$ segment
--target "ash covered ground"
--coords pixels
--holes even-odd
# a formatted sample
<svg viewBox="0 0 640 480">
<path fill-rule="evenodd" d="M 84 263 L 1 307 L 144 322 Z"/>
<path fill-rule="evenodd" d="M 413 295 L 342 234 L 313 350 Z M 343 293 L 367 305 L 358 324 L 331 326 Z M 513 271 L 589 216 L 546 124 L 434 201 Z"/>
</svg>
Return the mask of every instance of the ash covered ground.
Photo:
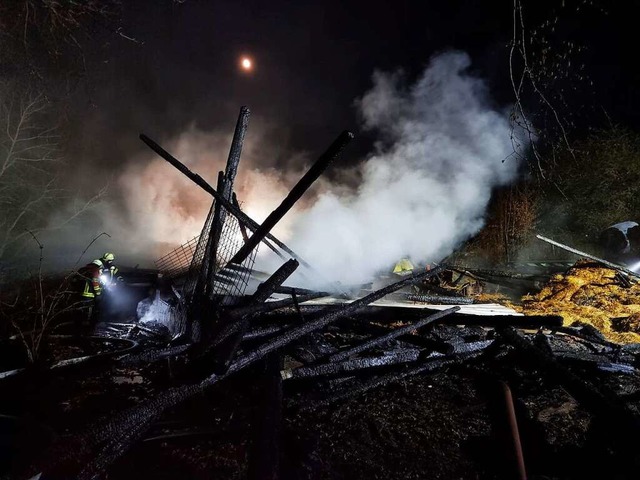
<svg viewBox="0 0 640 480">
<path fill-rule="evenodd" d="M 501 395 L 502 381 L 511 387 L 528 478 L 635 478 L 638 456 L 625 431 L 640 406 L 640 379 L 633 367 L 636 358 L 632 348 L 617 349 L 590 330 L 574 335 L 548 331 L 523 333 L 524 340 L 547 354 L 552 354 L 556 365 L 550 366 L 515 345 L 501 341 L 492 329 L 441 325 L 430 331 L 441 340 L 468 344 L 485 339 L 499 340 L 473 358 L 331 401 L 332 392 L 345 382 L 345 375 L 283 381 L 282 420 L 277 429 L 279 478 L 479 478 L 515 478 L 512 441 L 505 431 L 506 411 Z M 255 475 L 255 461 L 261 422 L 269 402 L 264 389 L 266 366 L 259 363 L 171 409 L 158 418 L 127 453 L 107 468 L 102 478 L 245 478 Z M 76 445 L 88 426 L 153 399 L 163 389 L 198 380 L 179 363 L 159 362 L 143 367 L 84 367 L 56 372 L 38 372 L 5 381 L 6 393 L 2 395 L 2 411 L 20 418 L 9 461 L 14 473 L 8 478 L 18 478 L 26 466 L 47 462 L 55 445 L 82 452 L 82 445 Z M 90 342 L 70 348 L 61 339 L 50 355 L 60 357 L 84 355 L 116 348 L 106 340 Z M 313 339 L 324 346 L 361 341 L 357 335 L 344 334 L 340 324 Z M 55 478 L 68 478 L 82 466 L 83 456 L 73 454 L 57 469 Z M 375 355 L 396 348 L 402 343 L 395 340 L 368 354 Z M 590 385 L 586 390 L 568 380 L 563 370 Z M 281 368 L 299 365 L 292 357 L 283 357 Z M 12 416 L 4 416 L 3 423 L 10 425 Z M 389 374 L 387 370 L 375 372 L 376 376 Z"/>
</svg>

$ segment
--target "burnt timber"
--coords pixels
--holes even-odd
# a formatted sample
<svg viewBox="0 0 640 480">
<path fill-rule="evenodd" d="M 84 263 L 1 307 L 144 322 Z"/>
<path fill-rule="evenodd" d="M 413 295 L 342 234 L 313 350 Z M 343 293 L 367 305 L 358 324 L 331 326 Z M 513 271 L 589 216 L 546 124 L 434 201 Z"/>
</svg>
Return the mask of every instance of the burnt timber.
<svg viewBox="0 0 640 480">
<path fill-rule="evenodd" d="M 599 453 L 602 466 L 622 475 L 637 468 L 637 454 L 613 432 L 617 427 L 633 437 L 638 433 L 637 403 L 640 387 L 628 379 L 636 377 L 637 353 L 563 326 L 560 316 L 523 316 L 481 305 L 473 299 L 424 282 L 450 268 L 505 282 L 538 280 L 532 276 L 443 265 L 405 277 L 365 295 L 306 290 L 283 285 L 301 265 L 312 276 L 313 268 L 270 232 L 331 163 L 337 160 L 353 135 L 343 131 L 262 225 L 243 213 L 233 190 L 251 112 L 242 106 L 237 121 L 225 171 L 220 173 L 216 189 L 146 136 L 140 139 L 214 199 L 191 264 L 181 280 L 182 289 L 172 310 L 179 332 L 169 338 L 148 327 L 137 328 L 138 340 L 124 340 L 107 352 L 0 377 L 3 387 L 28 392 L 32 386 L 53 389 L 56 381 L 81 384 L 95 378 L 119 377 L 118 389 L 127 392 L 99 413 L 85 407 L 82 417 L 65 405 L 73 413 L 59 418 L 77 423 L 68 430 L 62 419 L 39 455 L 18 456 L 7 478 L 120 478 L 138 455 L 145 457 L 144 445 L 204 438 L 234 440 L 236 460 L 211 447 L 209 454 L 220 455 L 235 468 L 228 478 L 299 478 L 317 452 L 330 452 L 332 443 L 307 424 L 346 413 L 356 425 L 364 418 L 367 435 L 374 439 L 366 449 L 381 445 L 400 454 L 408 428 L 424 420 L 437 397 L 432 391 L 448 390 L 455 413 L 441 416 L 422 433 L 426 438 L 454 416 L 470 420 L 477 432 L 495 430 L 477 410 L 491 410 L 481 393 L 483 386 L 499 384 L 504 406 L 494 422 L 506 422 L 511 432 L 508 445 L 515 458 L 509 468 L 523 479 L 528 470 L 544 474 L 544 462 L 536 458 L 531 423 L 537 423 L 522 413 L 524 399 L 554 391 L 568 407 L 592 418 L 609 440 L 601 450 L 591 444 L 585 451 Z M 280 257 L 282 264 L 250 293 L 245 292 L 252 274 L 252 259 L 259 245 L 265 245 Z M 624 396 L 594 381 L 606 369 L 619 369 L 610 377 L 633 386 Z M 118 324 L 111 323 L 97 341 L 118 344 Z M 345 426 L 338 422 L 322 424 L 337 437 Z M 330 476 L 332 466 L 314 465 L 318 478 Z M 443 436 L 463 438 L 464 422 Z M 187 416 L 187 426 L 164 432 L 167 422 L 182 423 Z M 220 472 L 208 466 L 193 476 L 209 477 Z M 239 243 L 230 242 L 229 224 L 241 234 Z M 315 436 L 315 440 L 294 445 L 302 433 Z M 362 453 L 358 465 L 375 464 L 375 460 Z M 407 293 L 408 288 L 425 284 L 424 293 Z M 386 473 L 387 478 L 405 478 L 400 470 Z M 368 417 L 366 408 L 382 410 L 377 417 Z M 403 403 L 414 391 L 421 398 Z M 362 471 L 359 478 L 371 478 L 371 472 Z M 453 468 L 450 478 L 464 476 Z"/>
</svg>

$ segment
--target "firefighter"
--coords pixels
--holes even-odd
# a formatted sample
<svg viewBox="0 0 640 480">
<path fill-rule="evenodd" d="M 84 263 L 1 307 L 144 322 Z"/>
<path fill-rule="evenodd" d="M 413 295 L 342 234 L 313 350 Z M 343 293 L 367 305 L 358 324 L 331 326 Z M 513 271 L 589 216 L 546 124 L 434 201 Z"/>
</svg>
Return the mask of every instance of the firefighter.
<svg viewBox="0 0 640 480">
<path fill-rule="evenodd" d="M 402 276 L 412 274 L 415 268 L 411 261 L 407 258 L 403 258 L 395 264 L 393 271 L 393 275 L 394 274 Z"/>
<path fill-rule="evenodd" d="M 93 261 L 80 269 L 78 273 L 84 281 L 81 296 L 81 308 L 84 312 L 84 321 L 90 327 L 97 323 L 100 313 L 101 306 L 104 296 L 104 290 L 112 286 L 119 277 L 117 277 L 118 270 L 113 263 L 115 260 L 115 254 L 107 252 L 100 258 Z"/>
</svg>

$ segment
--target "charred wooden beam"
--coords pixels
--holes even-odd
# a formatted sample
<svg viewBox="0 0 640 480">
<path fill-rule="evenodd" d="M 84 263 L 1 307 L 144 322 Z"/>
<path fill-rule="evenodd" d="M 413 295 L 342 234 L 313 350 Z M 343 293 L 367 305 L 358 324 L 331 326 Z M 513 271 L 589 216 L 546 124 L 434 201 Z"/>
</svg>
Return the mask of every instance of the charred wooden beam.
<svg viewBox="0 0 640 480">
<path fill-rule="evenodd" d="M 216 201 L 226 208 L 228 212 L 234 215 L 240 222 L 245 224 L 250 229 L 254 231 L 259 227 L 259 223 L 252 219 L 241 210 L 237 208 L 203 179 L 200 175 L 194 173 L 190 170 L 182 163 L 144 134 L 140 134 L 139 138 L 155 152 L 169 163 L 208 193 L 214 197 Z M 287 253 L 300 262 L 300 264 L 308 268 L 312 267 L 292 250 L 270 233 L 265 236 Z"/>
<path fill-rule="evenodd" d="M 245 223 L 239 222 L 242 237 L 244 242 L 247 242 L 249 237 L 248 236 L 247 229 Z M 233 191 L 232 198 L 232 202 L 235 207 L 240 210 L 241 208 L 236 195 Z M 263 243 L 276 252 L 283 259 L 284 259 L 281 253 L 277 249 L 273 249 L 276 248 L 269 244 L 268 240 L 265 239 Z"/>
<path fill-rule="evenodd" d="M 349 373 L 360 372 L 364 370 L 370 370 L 386 366 L 414 362 L 420 358 L 421 352 L 417 349 L 406 349 L 398 351 L 390 352 L 387 354 L 379 356 L 358 358 L 351 360 L 335 362 L 284 370 L 281 373 L 283 379 L 302 379 L 314 377 L 333 375 L 339 375 L 345 373 Z"/>
<path fill-rule="evenodd" d="M 250 109 L 246 106 L 242 106 L 239 113 L 229 153 L 224 176 L 227 182 L 228 192 L 222 192 L 228 200 L 231 200 L 233 185 L 236 175 L 242 151 L 244 140 L 248 126 L 250 115 Z"/>
<path fill-rule="evenodd" d="M 607 419 L 617 428 L 626 431 L 630 434 L 637 435 L 640 431 L 640 419 L 635 415 L 620 401 L 605 395 L 591 384 L 576 375 L 558 362 L 552 354 L 537 347 L 525 339 L 510 326 L 497 331 L 503 340 L 516 348 L 518 352 L 535 361 L 541 366 L 550 377 L 563 386 L 570 395 L 593 413 L 601 418 Z"/>
<path fill-rule="evenodd" d="M 312 401 L 300 406 L 300 410 L 306 410 L 319 408 L 366 392 L 379 387 L 413 376 L 427 372 L 434 371 L 449 365 L 460 363 L 476 354 L 467 354 L 465 355 L 446 356 L 433 359 L 428 359 L 416 366 L 405 368 L 399 370 L 375 377 L 364 382 L 355 382 L 342 388 L 321 400 Z"/>
<path fill-rule="evenodd" d="M 179 355 L 184 353 L 189 349 L 190 345 L 178 345 L 167 348 L 158 350 L 147 350 L 137 354 L 130 354 L 118 359 L 119 363 L 126 365 L 145 364 L 149 364 L 167 358 Z"/>
<path fill-rule="evenodd" d="M 454 353 L 454 346 L 442 340 L 431 339 L 421 335 L 403 335 L 397 338 L 399 341 L 416 346 L 427 349 L 428 351 L 440 353 L 444 355 L 448 355 Z"/>
<path fill-rule="evenodd" d="M 595 256 L 560 243 L 541 235 L 536 235 L 536 238 L 569 252 L 576 254 L 576 255 L 591 259 L 605 266 L 619 271 L 635 279 L 640 279 L 640 273 L 635 272 L 625 267 Z"/>
<path fill-rule="evenodd" d="M 461 342 L 453 344 L 453 352 L 457 354 L 476 352 L 481 350 L 485 350 L 496 341 L 492 339 L 490 340 L 483 340 L 471 342 Z"/>
<path fill-rule="evenodd" d="M 218 374 L 222 374 L 226 372 L 245 334 L 249 327 L 249 315 L 245 315 L 235 321 L 233 317 L 228 318 L 226 325 L 219 332 L 214 340 L 213 345 L 216 349 L 216 356 L 214 360 L 214 372 Z M 280 286 L 297 268 L 299 264 L 297 260 L 291 259 L 284 264 L 265 281 L 259 285 L 255 293 L 251 296 L 250 305 L 255 305 L 263 303 L 270 297 L 274 290 Z"/>
<path fill-rule="evenodd" d="M 330 356 L 328 362 L 336 362 L 346 359 L 355 354 L 362 352 L 403 335 L 428 325 L 461 309 L 457 306 L 434 314 L 429 315 L 424 318 L 418 320 L 416 323 L 397 328 L 386 334 L 363 343 Z"/>
<path fill-rule="evenodd" d="M 340 155 L 353 136 L 352 132 L 344 131 L 332 144 L 327 150 L 305 174 L 292 189 L 287 196 L 281 203 L 265 220 L 256 230 L 249 239 L 232 258 L 230 262 L 239 264 L 243 262 L 262 240 L 273 228 L 279 221 L 295 204 L 307 190 L 324 171 L 328 166 L 332 162 Z"/>
<path fill-rule="evenodd" d="M 443 341 L 429 338 L 422 335 L 406 334 L 398 337 L 397 340 L 429 351 L 436 352 L 446 355 L 452 354 L 455 350 L 453 345 Z M 368 334 L 383 335 L 391 331 L 390 328 L 375 324 L 370 323 L 367 318 L 352 318 L 351 328 L 356 328 L 357 330 Z"/>
<path fill-rule="evenodd" d="M 256 328 L 246 332 L 243 337 L 243 340 L 251 340 L 260 338 L 275 334 L 284 332 L 288 328 L 290 328 L 290 325 L 274 325 L 266 327 Z"/>
<path fill-rule="evenodd" d="M 462 341 L 455 343 L 449 343 L 443 340 L 429 338 L 423 335 L 409 334 L 404 333 L 396 338 L 398 341 L 410 344 L 433 352 L 434 351 L 446 355 L 474 352 L 488 348 L 495 340 L 484 340 L 469 342 Z M 351 325 L 361 332 L 372 334 L 379 334 L 386 335 L 397 330 L 375 324 L 371 324 L 364 320 L 353 321 Z M 405 327 L 411 328 L 412 324 Z"/>
<path fill-rule="evenodd" d="M 215 353 L 213 360 L 213 371 L 215 374 L 222 375 L 227 371 L 249 327 L 249 321 L 243 318 L 234 324 L 235 331 L 223 339 L 217 342 L 214 353 Z"/>
<path fill-rule="evenodd" d="M 289 295 L 296 295 L 301 296 L 311 294 L 316 294 L 319 296 L 328 296 L 331 294 L 328 292 L 321 292 L 314 290 L 296 287 L 281 286 L 276 289 L 274 293 L 284 294 Z"/>
<path fill-rule="evenodd" d="M 259 304 L 251 305 L 237 308 L 233 313 L 234 316 L 239 316 L 253 314 L 265 314 L 269 312 L 294 305 L 296 302 L 296 298 L 292 297 L 286 299 L 270 301 Z M 325 293 L 319 292 L 321 293 L 315 293 L 299 296 L 297 298 L 297 302 L 303 302 L 314 299 L 324 297 Z"/>
<path fill-rule="evenodd" d="M 474 299 L 470 297 L 440 295 L 411 294 L 408 294 L 404 297 L 410 301 L 431 304 L 444 304 L 448 305 L 465 304 L 474 304 Z"/>
<path fill-rule="evenodd" d="M 224 173 L 220 172 L 217 188 L 222 197 L 229 202 L 233 203 L 233 187 L 241 155 L 244 139 L 248 125 L 250 113 L 248 107 L 243 106 L 240 111 L 236 125 Z M 212 289 L 212 274 L 216 269 L 218 261 L 218 257 L 217 252 L 221 234 L 226 218 L 226 211 L 224 207 L 221 203 L 216 201 L 214 207 L 214 214 L 212 219 L 209 240 L 210 245 L 209 250 L 209 258 L 213 265 L 209 267 L 208 287 Z M 212 292 L 207 292 L 210 297 Z"/>
<path fill-rule="evenodd" d="M 251 298 L 251 303 L 256 303 L 254 304 L 265 302 L 276 290 L 280 288 L 283 282 L 297 269 L 299 262 L 294 259 L 290 259 L 284 264 L 272 275 L 264 282 L 259 285 Z"/>
<path fill-rule="evenodd" d="M 226 216 L 226 212 L 219 202 L 215 202 L 213 206 L 214 211 L 209 233 L 205 257 L 209 259 L 209 265 L 206 266 L 207 270 L 206 296 L 211 297 L 213 293 L 213 277 L 219 267 L 217 262 L 218 256 L 218 246 L 223 226 Z M 224 173 L 220 170 L 218 177 L 217 190 L 223 195 L 225 199 L 229 200 L 228 195 L 229 190 Z M 205 268 L 204 264 L 201 268 Z"/>
<path fill-rule="evenodd" d="M 215 326 L 210 319 L 213 313 L 213 308 L 209 308 L 205 309 L 206 313 L 203 312 L 203 306 L 212 306 L 216 303 L 212 303 L 214 287 L 214 278 L 217 268 L 217 249 L 219 237 L 222 230 L 221 219 L 220 220 L 221 211 L 219 202 L 215 202 L 212 206 L 213 212 L 213 217 L 211 222 L 203 259 L 200 268 L 198 279 L 193 297 L 192 307 L 200 311 L 196 314 L 193 313 L 187 317 L 193 322 L 197 323 L 196 328 L 192 325 L 189 329 L 195 329 L 199 334 L 200 340 L 209 341 Z M 224 176 L 223 172 L 219 172 L 217 185 L 218 191 L 224 190 Z"/>
</svg>

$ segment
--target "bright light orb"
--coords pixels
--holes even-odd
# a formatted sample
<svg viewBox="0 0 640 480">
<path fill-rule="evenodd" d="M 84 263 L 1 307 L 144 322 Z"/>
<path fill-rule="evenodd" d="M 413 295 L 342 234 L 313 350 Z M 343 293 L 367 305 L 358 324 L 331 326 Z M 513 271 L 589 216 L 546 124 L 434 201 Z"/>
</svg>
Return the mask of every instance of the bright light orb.
<svg viewBox="0 0 640 480">
<path fill-rule="evenodd" d="M 252 60 L 244 56 L 241 61 L 241 66 L 243 70 L 248 71 L 252 70 L 253 66 Z"/>
</svg>

